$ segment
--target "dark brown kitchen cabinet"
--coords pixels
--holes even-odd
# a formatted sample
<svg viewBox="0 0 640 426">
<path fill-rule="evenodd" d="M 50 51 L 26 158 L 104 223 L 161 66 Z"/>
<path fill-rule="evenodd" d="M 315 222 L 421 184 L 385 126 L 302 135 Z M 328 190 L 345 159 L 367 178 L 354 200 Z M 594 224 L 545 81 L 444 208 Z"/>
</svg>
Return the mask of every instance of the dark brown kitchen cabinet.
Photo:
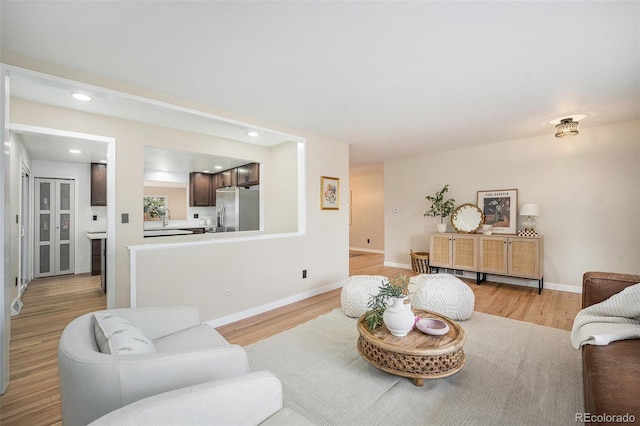
<svg viewBox="0 0 640 426">
<path fill-rule="evenodd" d="M 214 175 L 206 173 L 194 172 L 190 173 L 189 186 L 189 205 L 192 207 L 215 206 L 215 194 Z"/>
<path fill-rule="evenodd" d="M 182 228 L 180 229 L 186 231 L 190 231 L 194 234 L 204 234 L 205 232 L 205 228 L 201 227 L 197 227 L 193 228 Z"/>
<path fill-rule="evenodd" d="M 91 252 L 92 256 L 91 269 L 91 275 L 100 275 L 102 272 L 102 265 L 101 267 L 102 259 L 102 239 L 91 239 L 92 248 Z"/>
<path fill-rule="evenodd" d="M 259 163 L 251 163 L 237 168 L 237 186 L 242 186 L 247 187 L 257 185 L 260 183 L 259 167 Z"/>
<path fill-rule="evenodd" d="M 106 266 L 106 239 L 91 239 L 91 275 L 101 275 L 101 285 L 102 289 L 106 294 L 106 279 L 107 275 Z"/>
<path fill-rule="evenodd" d="M 217 187 L 218 188 L 232 187 L 237 186 L 238 178 L 238 168 L 228 170 L 218 173 L 217 174 L 218 178 Z"/>
<path fill-rule="evenodd" d="M 107 206 L 107 164 L 91 163 L 91 174 L 90 181 L 91 187 L 91 201 L 90 199 L 91 206 Z"/>
</svg>

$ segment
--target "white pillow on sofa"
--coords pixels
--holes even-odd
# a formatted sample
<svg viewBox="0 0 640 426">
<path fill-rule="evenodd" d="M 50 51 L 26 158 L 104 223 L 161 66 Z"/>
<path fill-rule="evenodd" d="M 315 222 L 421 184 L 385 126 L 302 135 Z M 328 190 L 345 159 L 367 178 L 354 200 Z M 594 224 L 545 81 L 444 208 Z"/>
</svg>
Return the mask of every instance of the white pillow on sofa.
<svg viewBox="0 0 640 426">
<path fill-rule="evenodd" d="M 123 318 L 112 313 L 106 312 L 94 313 L 94 332 L 97 344 L 101 353 L 119 355 L 126 355 L 156 353 L 156 349 L 151 339 L 140 329 L 130 322 Z"/>
</svg>

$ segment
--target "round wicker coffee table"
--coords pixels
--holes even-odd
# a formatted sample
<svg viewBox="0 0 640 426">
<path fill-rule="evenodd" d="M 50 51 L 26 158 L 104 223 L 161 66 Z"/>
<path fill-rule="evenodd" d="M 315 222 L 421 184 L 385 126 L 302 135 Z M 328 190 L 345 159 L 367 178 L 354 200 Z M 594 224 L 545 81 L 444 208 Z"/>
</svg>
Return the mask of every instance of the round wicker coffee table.
<svg viewBox="0 0 640 426">
<path fill-rule="evenodd" d="M 455 322 L 446 317 L 430 311 L 414 310 L 414 313 L 422 318 L 436 318 L 446 322 L 449 326 L 449 331 L 446 335 L 438 336 L 427 335 L 415 328 L 404 337 L 393 336 L 384 325 L 372 331 L 366 326 L 361 317 L 358 321 L 358 330 L 360 335 L 357 342 L 358 351 L 366 361 L 381 370 L 397 376 L 412 378 L 416 386 L 424 386 L 424 379 L 434 379 L 446 377 L 454 374 L 463 368 L 465 361 L 465 355 L 462 349 L 466 339 L 465 330 Z"/>
</svg>

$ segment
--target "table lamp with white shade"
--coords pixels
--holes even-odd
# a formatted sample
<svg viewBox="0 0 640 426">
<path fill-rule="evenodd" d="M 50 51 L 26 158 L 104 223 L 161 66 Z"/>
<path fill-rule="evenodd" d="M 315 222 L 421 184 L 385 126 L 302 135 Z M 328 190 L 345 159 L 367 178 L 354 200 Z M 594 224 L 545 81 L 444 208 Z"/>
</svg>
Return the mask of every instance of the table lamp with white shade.
<svg viewBox="0 0 640 426">
<path fill-rule="evenodd" d="M 524 231 L 531 234 L 536 235 L 537 233 L 535 232 L 536 222 L 533 218 L 541 215 L 540 214 L 539 207 L 537 203 L 526 203 L 522 205 L 519 214 L 521 216 L 527 216 L 527 218 L 524 222 Z"/>
</svg>

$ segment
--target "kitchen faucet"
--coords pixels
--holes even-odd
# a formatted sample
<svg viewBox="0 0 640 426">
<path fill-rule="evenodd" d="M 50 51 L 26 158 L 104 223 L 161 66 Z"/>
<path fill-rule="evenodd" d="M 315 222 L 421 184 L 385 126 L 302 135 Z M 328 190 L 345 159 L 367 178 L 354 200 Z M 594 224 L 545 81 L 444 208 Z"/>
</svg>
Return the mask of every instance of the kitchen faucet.
<svg viewBox="0 0 640 426">
<path fill-rule="evenodd" d="M 168 224 L 170 212 L 168 208 L 165 208 L 164 210 L 164 214 L 162 218 L 162 221 L 163 227 L 166 227 Z"/>
</svg>

